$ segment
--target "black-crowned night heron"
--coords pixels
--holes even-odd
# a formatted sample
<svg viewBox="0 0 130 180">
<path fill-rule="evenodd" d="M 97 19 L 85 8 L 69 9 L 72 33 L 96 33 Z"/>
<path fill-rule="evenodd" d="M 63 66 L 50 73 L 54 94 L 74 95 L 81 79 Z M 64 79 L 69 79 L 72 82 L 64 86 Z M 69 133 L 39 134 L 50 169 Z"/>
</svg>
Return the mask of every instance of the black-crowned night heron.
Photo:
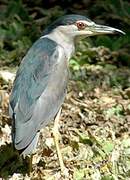
<svg viewBox="0 0 130 180">
<path fill-rule="evenodd" d="M 96 24 L 92 21 L 85 17 L 80 15 L 67 15 L 58 19 L 48 27 L 44 31 L 42 36 L 36 41 L 27 53 L 22 62 L 17 72 L 16 77 L 12 91 L 10 99 L 10 115 L 13 119 L 12 128 L 12 138 L 14 146 L 17 150 L 21 150 L 23 155 L 27 155 L 33 152 L 37 145 L 39 134 L 40 129 L 46 126 L 52 119 L 56 119 L 54 127 L 54 136 L 58 155 L 61 169 L 63 172 L 64 166 L 58 144 L 58 140 L 57 135 L 58 131 L 58 127 L 57 127 L 60 114 L 60 110 L 65 97 L 66 93 L 68 78 L 68 65 L 70 57 L 74 54 L 75 50 L 75 40 L 79 37 L 85 37 L 103 34 L 109 34 L 118 33 L 125 34 L 121 30 L 106 26 Z"/>
</svg>

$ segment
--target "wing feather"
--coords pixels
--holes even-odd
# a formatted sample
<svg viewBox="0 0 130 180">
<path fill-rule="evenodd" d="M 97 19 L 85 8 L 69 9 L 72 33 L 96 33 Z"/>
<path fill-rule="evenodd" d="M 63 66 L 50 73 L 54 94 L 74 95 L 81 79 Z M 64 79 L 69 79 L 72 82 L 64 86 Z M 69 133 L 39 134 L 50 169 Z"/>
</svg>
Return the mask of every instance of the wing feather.
<svg viewBox="0 0 130 180">
<path fill-rule="evenodd" d="M 68 76 L 67 62 L 62 48 L 53 41 L 47 38 L 43 38 L 38 40 L 32 47 L 24 58 L 18 70 L 12 91 L 10 99 L 10 108 L 12 113 L 10 114 L 13 118 L 13 139 L 16 149 L 23 149 L 29 145 L 36 135 L 40 128 L 45 126 L 55 116 L 63 102 L 66 92 L 66 88 L 67 84 Z"/>
</svg>

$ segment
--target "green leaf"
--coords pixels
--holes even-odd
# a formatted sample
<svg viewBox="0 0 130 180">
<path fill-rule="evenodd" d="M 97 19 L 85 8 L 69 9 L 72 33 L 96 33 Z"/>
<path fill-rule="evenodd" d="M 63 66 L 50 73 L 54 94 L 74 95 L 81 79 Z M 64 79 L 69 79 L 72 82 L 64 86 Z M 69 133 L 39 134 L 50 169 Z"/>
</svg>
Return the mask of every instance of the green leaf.
<svg viewBox="0 0 130 180">
<path fill-rule="evenodd" d="M 77 170 L 77 168 L 74 172 L 73 177 L 74 180 L 83 180 L 85 173 L 83 169 Z"/>
<path fill-rule="evenodd" d="M 80 69 L 80 65 L 79 64 L 75 59 L 71 59 L 69 63 L 70 67 L 74 70 L 75 70 L 75 71 Z"/>
<path fill-rule="evenodd" d="M 103 145 L 102 146 L 105 153 L 108 154 L 113 151 L 114 147 L 114 144 L 113 143 L 109 141 L 105 141 Z"/>
<path fill-rule="evenodd" d="M 103 180 L 114 180 L 114 178 L 113 177 L 108 175 L 109 176 L 104 176 L 100 179 Z"/>
<path fill-rule="evenodd" d="M 124 147 L 126 148 L 130 147 L 130 138 L 126 139 L 125 138 L 122 142 Z"/>
<path fill-rule="evenodd" d="M 85 135 L 87 134 L 79 133 L 78 132 L 79 138 L 79 142 L 84 144 L 88 144 L 88 145 L 92 146 L 93 144 L 94 143 L 92 137 L 91 139 L 87 136 Z"/>
</svg>

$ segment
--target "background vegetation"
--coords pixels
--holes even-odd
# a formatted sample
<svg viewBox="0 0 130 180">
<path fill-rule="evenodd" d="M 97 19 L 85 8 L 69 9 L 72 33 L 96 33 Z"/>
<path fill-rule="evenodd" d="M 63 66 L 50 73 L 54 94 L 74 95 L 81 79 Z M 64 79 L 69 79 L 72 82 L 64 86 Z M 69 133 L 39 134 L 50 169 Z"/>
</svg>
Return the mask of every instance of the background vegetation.
<svg viewBox="0 0 130 180">
<path fill-rule="evenodd" d="M 0 74 L 0 138 L 1 142 L 0 159 L 0 177 L 8 178 L 12 179 L 17 178 L 19 179 L 25 177 L 33 179 L 68 179 L 81 180 L 86 179 L 105 180 L 130 179 L 130 134 L 129 130 L 130 122 L 130 35 L 130 2 L 127 0 L 79 0 L 47 0 L 0 0 L 0 71 L 5 70 L 9 72 L 15 72 L 21 60 L 36 39 L 39 38 L 45 27 L 58 17 L 62 15 L 75 13 L 87 16 L 96 22 L 118 28 L 126 32 L 125 36 L 114 35 L 110 36 L 99 36 L 86 39 L 81 42 L 77 45 L 77 51 L 74 57 L 70 60 L 71 80 L 69 84 L 67 97 L 63 107 L 61 118 L 61 147 L 66 166 L 69 171 L 69 177 L 61 177 L 60 172 L 57 172 L 58 162 L 53 141 L 50 132 L 52 128 L 52 124 L 43 130 L 38 148 L 38 152 L 35 156 L 33 171 L 29 177 L 26 173 L 25 162 L 20 161 L 18 156 L 13 151 L 10 144 L 10 129 L 11 125 L 7 110 L 8 99 L 12 83 L 11 81 L 7 81 Z"/>
</svg>

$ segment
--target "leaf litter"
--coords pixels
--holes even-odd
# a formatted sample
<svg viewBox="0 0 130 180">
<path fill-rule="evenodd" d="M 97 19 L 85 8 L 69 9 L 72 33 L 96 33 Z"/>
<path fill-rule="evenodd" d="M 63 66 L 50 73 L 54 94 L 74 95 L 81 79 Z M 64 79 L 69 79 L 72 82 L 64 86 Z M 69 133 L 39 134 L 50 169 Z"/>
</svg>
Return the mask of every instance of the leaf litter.
<svg viewBox="0 0 130 180">
<path fill-rule="evenodd" d="M 113 180 L 120 179 L 122 180 L 130 178 L 130 134 L 129 130 L 130 126 L 130 107 L 129 90 L 111 87 L 106 88 L 106 85 L 97 86 L 92 85 L 91 89 L 86 90 L 80 86 L 79 81 L 70 80 L 68 88 L 68 93 L 62 108 L 59 130 L 60 132 L 60 147 L 63 157 L 65 165 L 70 175 L 67 177 L 62 176 L 60 172 L 59 162 L 57 156 L 52 134 L 53 122 L 43 129 L 41 131 L 40 137 L 36 153 L 33 157 L 33 169 L 30 175 L 27 174 L 27 170 L 28 166 L 26 161 L 21 158 L 13 149 L 11 143 L 11 120 L 8 115 L 8 100 L 12 84 L 11 80 L 2 80 L 0 85 L 0 144 L 1 148 L 0 153 L 0 177 L 11 180 L 18 179 L 35 179 L 60 180 L 64 179 L 85 180 Z M 88 81 L 90 84 L 92 76 L 89 73 Z M 91 70 L 95 71 L 94 66 Z"/>
</svg>

